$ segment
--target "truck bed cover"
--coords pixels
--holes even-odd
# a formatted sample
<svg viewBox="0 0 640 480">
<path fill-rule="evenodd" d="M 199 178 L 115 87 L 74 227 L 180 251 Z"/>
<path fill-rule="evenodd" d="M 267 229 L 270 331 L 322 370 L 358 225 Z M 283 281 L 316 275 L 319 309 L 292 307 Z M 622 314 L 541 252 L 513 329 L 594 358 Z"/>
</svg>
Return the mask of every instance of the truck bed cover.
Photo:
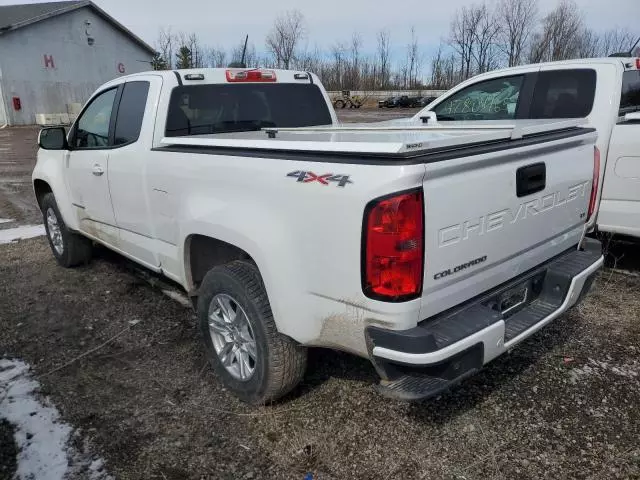
<svg viewBox="0 0 640 480">
<path fill-rule="evenodd" d="M 351 153 L 402 157 L 422 155 L 430 152 L 503 142 L 554 133 L 572 131 L 577 135 L 584 129 L 577 128 L 585 121 L 581 119 L 557 120 L 544 123 L 516 122 L 507 125 L 457 126 L 428 125 L 422 126 L 338 126 L 291 128 L 267 128 L 260 131 L 253 131 L 171 137 L 162 138 L 161 145 L 165 147 L 181 146 L 186 147 L 288 151 L 301 151 L 319 153 Z"/>
</svg>

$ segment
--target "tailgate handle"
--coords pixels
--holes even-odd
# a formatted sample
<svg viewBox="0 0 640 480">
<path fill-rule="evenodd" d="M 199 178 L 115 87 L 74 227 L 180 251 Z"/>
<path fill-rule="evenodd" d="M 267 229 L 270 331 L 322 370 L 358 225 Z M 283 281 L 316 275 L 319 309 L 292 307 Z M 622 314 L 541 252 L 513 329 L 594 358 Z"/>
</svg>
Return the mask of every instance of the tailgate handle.
<svg viewBox="0 0 640 480">
<path fill-rule="evenodd" d="M 535 193 L 544 190 L 546 185 L 546 164 L 542 162 L 518 168 L 516 175 L 517 197 L 521 197 Z"/>
</svg>

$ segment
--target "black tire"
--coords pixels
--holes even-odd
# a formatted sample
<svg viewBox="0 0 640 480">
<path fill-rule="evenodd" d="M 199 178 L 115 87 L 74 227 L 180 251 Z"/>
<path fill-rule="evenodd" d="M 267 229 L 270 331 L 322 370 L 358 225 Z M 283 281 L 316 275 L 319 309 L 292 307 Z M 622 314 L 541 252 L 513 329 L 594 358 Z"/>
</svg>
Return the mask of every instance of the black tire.
<svg viewBox="0 0 640 480">
<path fill-rule="evenodd" d="M 78 234 L 74 233 L 67 228 L 60 213 L 53 193 L 46 193 L 41 202 L 41 207 L 47 238 L 53 254 L 59 264 L 64 267 L 69 268 L 82 264 L 86 264 L 91 260 L 93 246 L 91 240 Z M 57 250 L 53 242 L 49 224 L 47 217 L 50 211 L 54 214 L 58 227 L 59 227 L 62 244 L 62 251 Z"/>
<path fill-rule="evenodd" d="M 334 103 L 334 108 L 337 109 L 341 109 L 345 108 L 346 105 L 344 101 L 342 100 L 336 100 Z"/>
<path fill-rule="evenodd" d="M 214 267 L 205 276 L 199 290 L 197 308 L 199 324 L 209 359 L 215 371 L 227 388 L 243 401 L 255 405 L 260 405 L 275 401 L 295 388 L 303 377 L 306 369 L 307 349 L 286 336 L 277 331 L 265 288 L 259 271 L 253 264 L 243 261 L 235 261 L 225 265 Z M 256 345 L 257 359 L 254 372 L 248 380 L 242 380 L 234 377 L 222 363 L 215 349 L 209 328 L 209 308 L 215 296 L 221 294 L 231 296 L 244 311 L 252 329 Z"/>
</svg>

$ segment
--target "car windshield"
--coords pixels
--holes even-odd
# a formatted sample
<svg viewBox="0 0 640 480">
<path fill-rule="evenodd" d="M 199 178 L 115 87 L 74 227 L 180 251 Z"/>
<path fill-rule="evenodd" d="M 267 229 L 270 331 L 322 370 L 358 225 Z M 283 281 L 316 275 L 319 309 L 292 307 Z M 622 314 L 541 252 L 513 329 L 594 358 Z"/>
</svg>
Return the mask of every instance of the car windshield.
<svg viewBox="0 0 640 480">
<path fill-rule="evenodd" d="M 316 84 L 270 84 L 248 83 L 246 84 L 213 84 L 180 86 L 173 89 L 171 96 L 165 132 L 168 137 L 248 131 L 269 127 L 289 128 L 332 124 L 331 115 L 321 91 Z"/>
</svg>

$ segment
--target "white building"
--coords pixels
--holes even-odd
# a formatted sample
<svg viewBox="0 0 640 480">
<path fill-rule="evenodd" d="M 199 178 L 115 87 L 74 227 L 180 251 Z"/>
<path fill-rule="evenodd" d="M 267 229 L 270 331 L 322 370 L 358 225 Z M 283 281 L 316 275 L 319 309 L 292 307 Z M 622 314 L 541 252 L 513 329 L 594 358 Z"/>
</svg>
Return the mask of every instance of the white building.
<svg viewBox="0 0 640 480">
<path fill-rule="evenodd" d="M 78 112 L 80 106 L 99 85 L 117 76 L 151 69 L 150 63 L 154 54 L 154 49 L 89 0 L 0 6 L 0 124 L 23 125 L 38 123 L 68 123 Z"/>
</svg>

